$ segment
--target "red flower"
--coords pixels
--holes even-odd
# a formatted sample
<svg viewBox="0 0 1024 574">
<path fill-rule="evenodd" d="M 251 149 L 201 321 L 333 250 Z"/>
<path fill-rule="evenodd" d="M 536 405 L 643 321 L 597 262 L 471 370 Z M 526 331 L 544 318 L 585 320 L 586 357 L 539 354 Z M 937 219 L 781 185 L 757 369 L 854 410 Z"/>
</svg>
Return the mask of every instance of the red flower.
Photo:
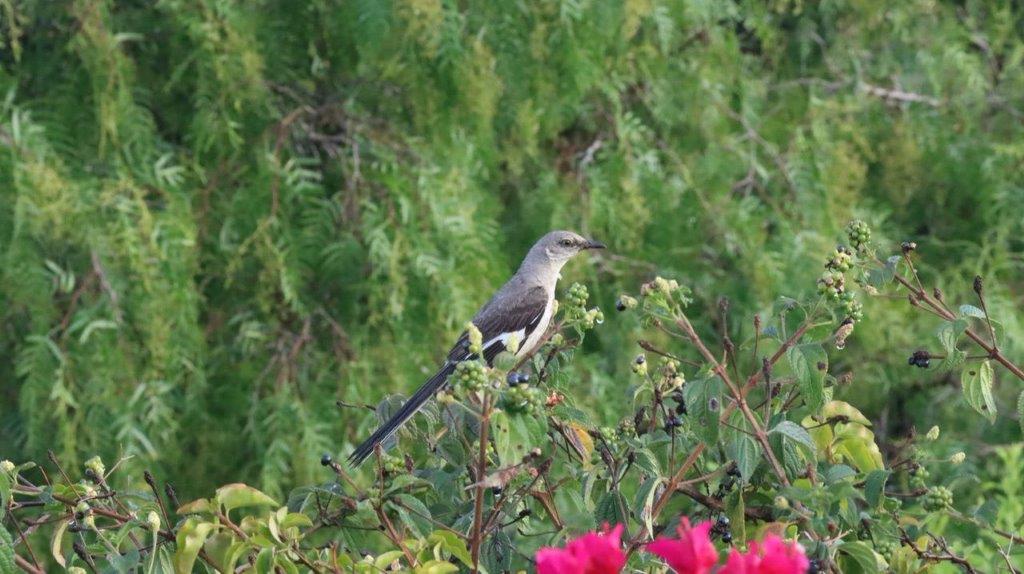
<svg viewBox="0 0 1024 574">
<path fill-rule="evenodd" d="M 767 535 L 760 545 L 756 542 L 751 542 L 749 552 L 741 555 L 737 550 L 733 549 L 725 565 L 719 574 L 805 574 L 809 569 L 809 562 L 804 553 L 802 546 L 796 543 L 788 544 L 776 535 Z"/>
<path fill-rule="evenodd" d="M 626 557 L 621 548 L 620 536 L 624 528 L 621 524 L 610 530 L 606 524 L 603 533 L 591 532 L 569 542 L 564 549 L 556 548 L 543 548 L 536 553 L 537 570 L 538 574 L 618 574 L 626 563 Z"/>
<path fill-rule="evenodd" d="M 688 519 L 684 516 L 677 530 L 679 539 L 659 538 L 646 546 L 646 550 L 664 559 L 669 566 L 679 574 L 708 574 L 718 562 L 718 552 L 710 541 L 709 534 L 712 526 L 711 522 L 703 522 L 692 528 Z"/>
</svg>

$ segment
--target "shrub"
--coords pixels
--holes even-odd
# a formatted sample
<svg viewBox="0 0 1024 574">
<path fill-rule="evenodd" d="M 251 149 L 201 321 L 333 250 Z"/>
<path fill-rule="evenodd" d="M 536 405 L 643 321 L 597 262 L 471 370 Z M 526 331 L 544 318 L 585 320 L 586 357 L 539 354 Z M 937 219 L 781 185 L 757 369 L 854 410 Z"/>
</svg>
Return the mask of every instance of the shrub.
<svg viewBox="0 0 1024 574">
<path fill-rule="evenodd" d="M 817 295 L 807 301 L 780 297 L 767 313 L 749 319 L 742 341 L 714 329 L 698 330 L 691 321 L 691 291 L 674 280 L 657 277 L 619 300 L 620 320 L 639 320 L 649 332 L 632 364 L 633 379 L 622 384 L 632 412 L 614 425 L 598 425 L 574 404 L 587 386 L 563 367 L 604 319 L 583 286 L 573 285 L 542 348 L 525 362 L 503 353 L 493 367 L 467 362 L 459 379 L 405 431 L 395 449 L 379 452 L 357 473 L 325 454 L 320 463 L 335 475 L 334 480 L 294 490 L 284 502 L 243 484 L 224 485 L 212 497 L 179 505 L 173 487 L 145 474 L 146 491 L 111 489 L 109 480 L 122 461 L 108 469 L 98 457 L 86 463 L 79 478 L 51 455 L 49 472 L 32 464 L 0 466 L 4 519 L 15 527 L 4 535 L 19 542 L 0 549 L 0 558 L 35 573 L 51 560 L 69 568 L 188 572 L 194 568 L 229 572 L 247 564 L 257 572 L 310 570 L 368 572 L 402 569 L 424 572 L 475 570 L 493 573 L 539 567 L 550 572 L 600 556 L 594 572 L 620 568 L 665 568 L 656 555 L 678 570 L 705 571 L 718 562 L 720 548 L 731 550 L 721 572 L 768 571 L 772 561 L 806 565 L 810 572 L 916 572 L 942 562 L 975 569 L 967 553 L 1012 558 L 999 544 L 1020 541 L 1020 536 L 1001 527 L 999 513 L 983 504 L 971 508 L 957 500 L 951 467 L 964 462 L 963 453 L 939 456 L 939 428 L 892 448 L 886 462 L 868 420 L 851 404 L 833 398 L 838 386 L 858 384 L 829 366 L 863 318 L 859 298 L 905 288 L 912 304 L 942 318 L 939 340 L 946 354 L 916 352 L 909 362 L 919 367 L 961 368 L 966 400 L 989 420 L 997 411 L 990 392 L 995 363 L 1016 374 L 1020 369 L 998 350 L 996 322 L 987 314 L 982 280 L 974 281 L 980 307 L 949 308 L 940 292 L 926 293 L 914 269 L 912 243 L 884 261 L 876 256 L 865 224 L 849 226 L 850 249 L 840 247 L 827 258 Z M 615 524 L 605 535 L 587 534 L 560 550 L 549 549 L 567 536 Z M 984 350 L 982 357 L 960 350 L 961 337 Z M 720 327 L 734 320 L 725 302 L 717 310 Z M 35 533 L 48 523 L 50 543 L 45 550 Z M 383 419 L 398 402 L 388 398 L 376 408 Z M 703 521 L 693 529 L 682 515 Z M 677 530 L 679 541 L 663 537 Z"/>
</svg>

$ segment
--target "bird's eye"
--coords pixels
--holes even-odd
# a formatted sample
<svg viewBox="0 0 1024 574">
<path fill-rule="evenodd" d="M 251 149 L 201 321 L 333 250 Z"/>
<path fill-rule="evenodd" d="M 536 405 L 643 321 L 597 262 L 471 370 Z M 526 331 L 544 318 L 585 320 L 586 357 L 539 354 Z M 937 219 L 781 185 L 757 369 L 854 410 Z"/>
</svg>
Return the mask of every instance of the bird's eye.
<svg viewBox="0 0 1024 574">
<path fill-rule="evenodd" d="M 571 247 L 573 244 L 572 240 L 568 239 L 564 239 L 559 242 L 562 246 L 567 247 Z"/>
</svg>

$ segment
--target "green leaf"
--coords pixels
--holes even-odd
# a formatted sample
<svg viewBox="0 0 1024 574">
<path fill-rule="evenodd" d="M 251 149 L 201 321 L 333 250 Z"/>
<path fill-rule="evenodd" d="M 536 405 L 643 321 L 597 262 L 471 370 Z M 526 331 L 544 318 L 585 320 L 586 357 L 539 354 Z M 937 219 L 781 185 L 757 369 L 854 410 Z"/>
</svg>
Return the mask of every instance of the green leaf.
<svg viewBox="0 0 1024 574">
<path fill-rule="evenodd" d="M 761 461 L 761 456 L 756 441 L 751 437 L 745 434 L 737 433 L 732 443 L 733 457 L 736 463 L 744 484 L 749 483 L 750 479 L 753 475 Z"/>
<path fill-rule="evenodd" d="M 428 542 L 439 547 L 462 562 L 466 567 L 472 567 L 472 559 L 465 542 L 454 533 L 446 530 L 436 530 L 428 537 Z"/>
<path fill-rule="evenodd" d="M 942 373 L 948 372 L 959 369 L 965 362 L 967 356 L 966 352 L 959 349 L 953 349 L 953 351 L 946 354 L 946 355 L 935 367 L 937 372 Z"/>
<path fill-rule="evenodd" d="M 63 537 L 69 524 L 70 520 L 62 520 L 52 534 L 50 546 L 51 554 L 56 562 L 65 569 L 67 566 L 66 560 L 63 554 L 63 547 L 62 545 Z"/>
<path fill-rule="evenodd" d="M 12 486 L 12 478 L 7 472 L 0 471 L 0 522 L 4 521 L 6 514 L 6 510 L 11 496 Z"/>
<path fill-rule="evenodd" d="M 658 486 L 662 484 L 663 480 L 661 477 L 651 477 L 646 480 L 638 490 L 634 504 L 633 511 L 638 520 L 644 524 L 648 533 L 653 533 L 653 515 L 652 515 L 654 500 L 658 490 Z"/>
<path fill-rule="evenodd" d="M 972 317 L 981 319 L 985 319 L 986 315 L 984 311 L 975 306 L 967 304 L 959 306 L 959 311 L 961 316 L 966 317 Z"/>
<path fill-rule="evenodd" d="M 717 441 L 719 430 L 719 418 L 722 406 L 721 401 L 723 386 L 722 381 L 716 375 L 688 382 L 684 388 L 685 402 L 687 406 L 688 418 L 693 426 L 693 430 L 701 439 L 710 444 Z M 712 406 L 718 406 L 714 410 Z"/>
<path fill-rule="evenodd" d="M 512 565 L 512 559 L 515 552 L 512 541 L 508 534 L 504 530 L 499 530 L 488 537 L 482 546 L 481 553 L 482 570 L 488 573 L 495 573 L 510 572 Z"/>
<path fill-rule="evenodd" d="M 886 470 L 874 470 L 869 473 L 865 482 L 865 497 L 868 504 L 871 508 L 877 508 L 883 498 L 885 485 L 891 473 Z"/>
<path fill-rule="evenodd" d="M 823 347 L 817 343 L 808 343 L 800 345 L 794 345 L 787 350 L 786 355 L 808 407 L 811 411 L 816 412 L 822 407 L 826 400 L 824 387 L 825 375 L 828 369 L 828 357 Z"/>
<path fill-rule="evenodd" d="M 959 319 L 949 322 L 944 322 L 938 329 L 936 334 L 944 350 L 949 354 L 953 352 L 956 348 L 957 341 L 959 337 L 967 327 L 967 322 L 963 319 Z"/>
<path fill-rule="evenodd" d="M 15 564 L 15 557 L 12 536 L 0 522 L 0 574 L 14 574 L 19 571 Z"/>
<path fill-rule="evenodd" d="M 997 412 L 992 394 L 993 376 L 993 369 L 989 361 L 985 360 L 978 366 L 969 366 L 964 369 L 961 375 L 961 383 L 964 396 L 969 405 L 988 419 L 990 423 L 995 423 Z"/>
<path fill-rule="evenodd" d="M 855 470 L 849 466 L 844 464 L 837 464 L 828 468 L 825 474 L 825 479 L 826 483 L 831 484 L 839 482 L 857 474 Z"/>
<path fill-rule="evenodd" d="M 510 414 L 502 411 L 498 411 L 492 414 L 491 423 L 491 429 L 495 442 L 497 455 L 503 467 L 519 463 L 535 447 L 543 447 L 547 442 L 547 430 L 546 421 L 528 414 Z"/>
<path fill-rule="evenodd" d="M 179 574 L 190 574 L 193 570 L 193 566 L 200 550 L 205 542 L 214 525 L 208 522 L 202 522 L 190 517 L 180 528 L 177 535 L 177 549 L 174 556 L 175 572 Z"/>
<path fill-rule="evenodd" d="M 221 487 L 216 491 L 215 500 L 228 511 L 241 507 L 256 506 L 278 506 L 277 502 L 267 495 L 259 490 L 244 484 L 239 483 L 235 483 Z"/>
<path fill-rule="evenodd" d="M 816 453 L 816 446 L 808 431 L 801 426 L 791 421 L 783 420 L 769 432 L 779 434 L 807 448 L 812 455 Z"/>
<path fill-rule="evenodd" d="M 610 491 L 603 496 L 599 501 L 595 510 L 595 517 L 596 526 L 599 527 L 606 523 L 612 525 L 625 522 L 626 517 L 624 511 L 626 504 L 622 494 L 617 491 Z"/>
<path fill-rule="evenodd" d="M 655 476 L 660 475 L 660 466 L 656 457 L 649 449 L 643 448 L 638 448 L 632 451 L 634 454 L 634 465 L 638 468 L 643 470 L 647 473 Z"/>
<path fill-rule="evenodd" d="M 1024 391 L 1022 391 L 1018 399 L 1017 406 L 1018 420 L 1022 433 L 1024 433 Z"/>
<path fill-rule="evenodd" d="M 861 542 L 846 542 L 838 547 L 838 551 L 841 556 L 840 558 L 841 566 L 840 570 L 846 574 L 874 574 L 880 572 L 877 558 L 873 550 L 867 545 Z"/>
</svg>

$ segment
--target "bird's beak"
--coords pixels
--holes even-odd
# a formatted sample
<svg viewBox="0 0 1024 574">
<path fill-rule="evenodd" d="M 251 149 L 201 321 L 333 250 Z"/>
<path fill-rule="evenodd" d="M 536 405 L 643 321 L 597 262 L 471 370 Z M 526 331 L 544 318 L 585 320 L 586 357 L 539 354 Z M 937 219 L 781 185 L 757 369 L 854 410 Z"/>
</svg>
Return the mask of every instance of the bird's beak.
<svg viewBox="0 0 1024 574">
<path fill-rule="evenodd" d="M 606 245 L 598 241 L 592 239 L 587 241 L 584 245 L 583 249 L 605 249 Z"/>
</svg>

